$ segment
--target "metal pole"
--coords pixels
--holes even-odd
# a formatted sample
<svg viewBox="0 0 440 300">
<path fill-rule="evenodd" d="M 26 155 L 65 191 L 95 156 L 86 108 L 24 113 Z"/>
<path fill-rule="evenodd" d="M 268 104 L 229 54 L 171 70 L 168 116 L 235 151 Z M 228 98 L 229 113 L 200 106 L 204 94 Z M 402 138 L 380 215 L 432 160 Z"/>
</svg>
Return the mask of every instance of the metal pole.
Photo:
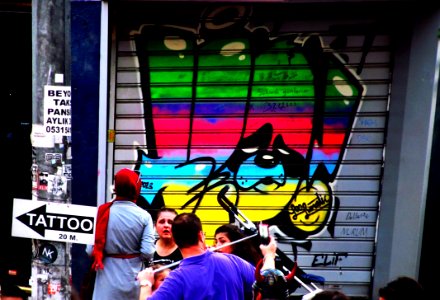
<svg viewBox="0 0 440 300">
<path fill-rule="evenodd" d="M 69 0 L 32 0 L 32 42 L 33 74 L 32 84 L 33 92 L 33 109 L 32 118 L 33 122 L 31 139 L 32 143 L 32 201 L 46 201 L 58 203 L 71 203 L 70 192 L 70 177 L 66 171 L 70 165 L 70 134 L 48 132 L 45 115 L 45 98 L 45 94 L 48 86 L 70 86 L 70 29 L 69 12 L 70 4 Z M 71 299 L 70 243 L 55 242 L 48 240 L 37 240 L 33 239 L 32 277 L 30 281 L 32 293 L 31 299 Z"/>
</svg>

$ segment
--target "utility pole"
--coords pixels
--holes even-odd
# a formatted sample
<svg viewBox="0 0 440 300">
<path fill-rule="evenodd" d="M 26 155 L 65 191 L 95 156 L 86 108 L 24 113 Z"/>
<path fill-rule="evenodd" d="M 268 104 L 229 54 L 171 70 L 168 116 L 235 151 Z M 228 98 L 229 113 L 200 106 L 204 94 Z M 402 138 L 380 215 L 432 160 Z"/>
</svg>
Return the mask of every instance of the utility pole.
<svg viewBox="0 0 440 300">
<path fill-rule="evenodd" d="M 32 19 L 33 95 L 32 132 L 31 136 L 32 144 L 32 201 L 42 201 L 58 203 L 71 203 L 71 167 L 70 103 L 70 0 L 32 0 Z M 34 239 L 32 249 L 33 254 L 31 279 L 32 299 L 71 299 L 71 244 L 55 241 Z"/>
</svg>

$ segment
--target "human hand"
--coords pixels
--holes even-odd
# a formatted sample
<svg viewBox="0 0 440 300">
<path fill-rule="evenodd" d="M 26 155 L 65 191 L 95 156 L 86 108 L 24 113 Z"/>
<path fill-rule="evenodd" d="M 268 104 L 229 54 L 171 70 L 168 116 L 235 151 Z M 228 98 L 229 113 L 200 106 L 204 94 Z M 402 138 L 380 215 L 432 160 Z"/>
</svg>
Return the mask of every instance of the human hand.
<svg viewBox="0 0 440 300">
<path fill-rule="evenodd" d="M 154 274 L 153 269 L 150 267 L 139 272 L 136 278 L 139 282 L 140 287 L 139 300 L 144 300 L 152 294 L 152 290 L 154 285 Z"/>
<path fill-rule="evenodd" d="M 136 278 L 139 282 L 144 281 L 142 280 L 147 280 L 154 284 L 154 273 L 153 268 L 149 267 L 139 272 Z"/>
<path fill-rule="evenodd" d="M 216 251 L 216 249 L 215 245 L 209 246 L 207 244 L 207 250 L 213 252 L 211 251 Z"/>
<path fill-rule="evenodd" d="M 263 266 L 262 264 L 261 270 L 271 269 L 275 269 L 275 261 L 277 246 L 276 242 L 274 237 L 270 236 L 269 239 L 270 240 L 268 244 L 267 245 L 261 244 L 260 247 L 262 253 L 264 257 L 263 262 Z"/>
<path fill-rule="evenodd" d="M 264 256 L 266 256 L 266 254 L 271 254 L 275 255 L 277 251 L 277 243 L 274 237 L 273 236 L 269 236 L 269 244 L 265 245 L 261 244 L 260 246 L 261 252 L 263 255 Z"/>
<path fill-rule="evenodd" d="M 275 257 L 277 248 L 277 244 L 275 239 L 273 236 L 269 236 L 269 242 L 267 245 L 261 244 L 260 243 L 260 248 L 263 255 L 265 257 L 268 255 Z"/>
</svg>

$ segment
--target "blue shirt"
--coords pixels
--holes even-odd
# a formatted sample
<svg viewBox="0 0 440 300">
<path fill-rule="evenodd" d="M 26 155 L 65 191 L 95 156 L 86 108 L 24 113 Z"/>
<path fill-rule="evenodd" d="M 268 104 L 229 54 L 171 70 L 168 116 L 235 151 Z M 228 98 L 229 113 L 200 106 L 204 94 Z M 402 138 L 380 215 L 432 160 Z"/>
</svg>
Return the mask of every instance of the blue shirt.
<svg viewBox="0 0 440 300">
<path fill-rule="evenodd" d="M 178 268 L 172 271 L 162 284 L 148 299 L 164 299 L 168 300 L 172 299 L 189 300 L 229 300 L 252 299 L 252 285 L 255 280 L 255 268 L 251 264 L 237 256 L 230 254 L 226 254 L 207 251 L 203 254 L 183 259 Z"/>
<path fill-rule="evenodd" d="M 152 219 L 149 213 L 130 201 L 117 201 L 111 205 L 107 231 L 107 236 L 105 246 L 105 253 L 116 254 L 128 254 L 139 253 L 141 256 L 127 259 L 123 258 L 103 257 L 104 269 L 97 271 L 93 297 L 94 300 L 122 299 L 138 299 L 140 290 L 138 282 L 135 279 L 138 273 L 143 267 L 143 260 L 151 258 L 155 250 L 154 239 L 154 229 Z"/>
</svg>

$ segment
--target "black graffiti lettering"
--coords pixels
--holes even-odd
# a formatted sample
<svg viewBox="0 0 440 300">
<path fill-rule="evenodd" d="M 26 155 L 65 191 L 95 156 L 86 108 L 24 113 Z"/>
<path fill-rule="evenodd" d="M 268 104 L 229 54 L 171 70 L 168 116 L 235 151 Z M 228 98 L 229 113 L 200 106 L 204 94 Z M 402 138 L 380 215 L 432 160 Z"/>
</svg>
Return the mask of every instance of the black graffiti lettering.
<svg viewBox="0 0 440 300">
<path fill-rule="evenodd" d="M 361 219 L 368 220 L 369 218 L 369 217 L 368 213 L 364 212 L 359 212 L 353 211 L 355 212 L 348 212 L 346 216 L 346 220 L 357 220 Z"/>
<path fill-rule="evenodd" d="M 271 112 L 284 111 L 290 107 L 291 105 L 287 102 L 265 102 L 263 112 Z"/>
<path fill-rule="evenodd" d="M 302 203 L 298 205 L 292 204 L 290 207 L 291 214 L 293 219 L 296 220 L 298 216 L 302 214 L 306 214 L 306 218 L 307 218 L 311 215 L 319 211 L 328 207 L 329 207 L 330 201 L 330 197 L 327 195 L 321 195 L 317 193 L 315 193 L 316 197 L 311 201 L 308 203 Z"/>
<path fill-rule="evenodd" d="M 153 189 L 153 182 L 142 182 L 142 188 L 147 189 Z"/>
<path fill-rule="evenodd" d="M 345 227 L 344 229 L 343 227 L 341 232 L 343 236 L 352 237 L 367 237 L 368 235 L 368 227 L 355 227 L 353 228 L 349 227 Z"/>
<path fill-rule="evenodd" d="M 348 257 L 348 253 L 345 252 L 339 253 L 334 252 L 333 254 L 319 254 L 315 255 L 312 263 L 312 267 L 325 266 L 337 266 L 338 262 L 342 261 L 343 259 Z"/>
</svg>

